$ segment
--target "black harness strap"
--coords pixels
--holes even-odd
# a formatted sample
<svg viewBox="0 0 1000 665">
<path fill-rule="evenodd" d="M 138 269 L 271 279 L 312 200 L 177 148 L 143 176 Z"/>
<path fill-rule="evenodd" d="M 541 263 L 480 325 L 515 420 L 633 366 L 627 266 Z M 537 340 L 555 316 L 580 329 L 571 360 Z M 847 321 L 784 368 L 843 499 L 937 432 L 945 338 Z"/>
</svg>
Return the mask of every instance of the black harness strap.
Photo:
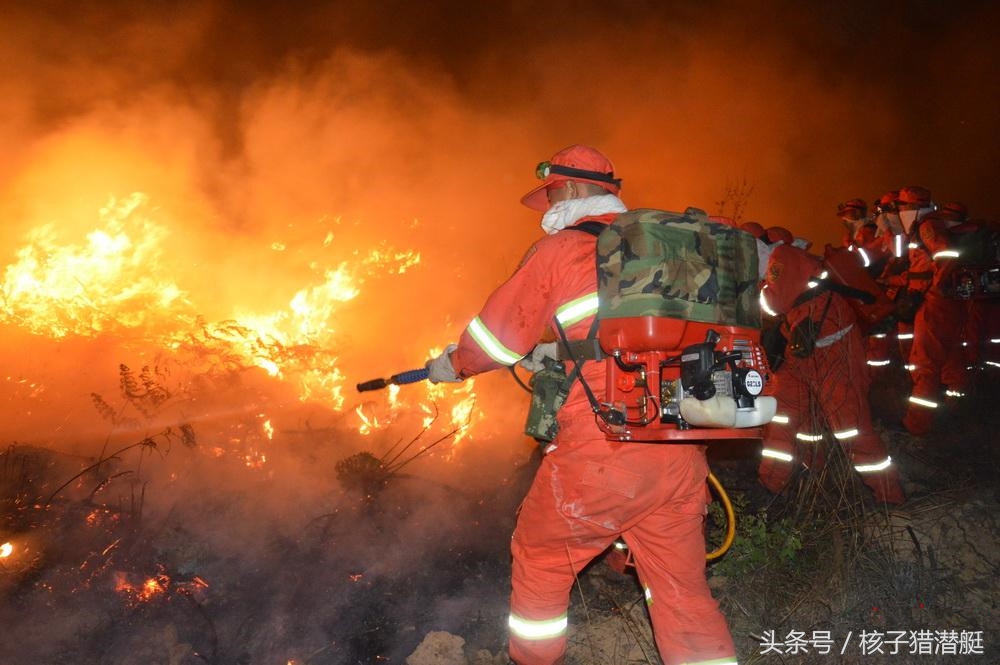
<svg viewBox="0 0 1000 665">
<path fill-rule="evenodd" d="M 874 304 L 876 297 L 869 292 L 836 282 L 829 280 L 817 280 L 817 286 L 809 289 L 800 294 L 792 303 L 792 307 L 796 307 L 817 297 L 827 292 L 832 292 L 845 297 L 855 299 L 860 301 L 864 304 Z"/>
<path fill-rule="evenodd" d="M 566 351 L 569 360 L 574 361 L 574 367 L 567 379 L 564 390 L 568 393 L 574 381 L 579 378 L 594 413 L 601 413 L 601 407 L 589 385 L 580 372 L 588 354 L 583 350 L 588 347 L 594 350 L 594 355 L 600 355 L 599 346 L 596 336 L 599 324 L 599 317 L 595 315 L 585 340 L 570 341 L 567 336 L 565 330 L 558 319 L 553 320 L 562 342 L 558 346 L 560 358 Z M 592 220 L 588 220 L 564 229 L 579 231 L 597 237 L 607 228 L 608 224 Z"/>
<path fill-rule="evenodd" d="M 581 231 L 589 234 L 598 237 L 604 229 L 608 228 L 608 224 L 592 220 L 588 220 L 567 228 L 569 230 Z"/>
</svg>

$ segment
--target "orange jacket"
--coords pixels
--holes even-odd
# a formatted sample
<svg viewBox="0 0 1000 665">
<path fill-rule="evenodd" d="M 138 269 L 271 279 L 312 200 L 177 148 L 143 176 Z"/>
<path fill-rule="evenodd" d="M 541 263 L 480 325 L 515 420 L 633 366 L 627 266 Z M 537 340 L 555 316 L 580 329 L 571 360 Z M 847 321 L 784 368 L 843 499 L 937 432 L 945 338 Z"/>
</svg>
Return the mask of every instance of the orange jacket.
<svg viewBox="0 0 1000 665">
<path fill-rule="evenodd" d="M 548 330 L 550 338 L 559 339 L 553 322 L 558 317 L 569 339 L 582 339 L 586 337 L 597 310 L 596 240 L 593 235 L 570 227 L 555 234 L 542 237 L 528 250 L 514 274 L 489 296 L 481 311 L 465 329 L 451 358 L 456 374 L 463 378 L 516 363 L 534 347 Z M 592 410 L 580 383 L 576 380 L 558 418 L 562 432 L 564 425 L 577 427 L 575 416 Z M 599 399 L 604 393 L 605 370 L 604 361 L 584 363 L 583 376 Z M 610 223 L 616 215 L 609 214 L 597 217 L 586 217 L 576 222 L 593 221 Z M 592 419 L 581 419 L 595 428 Z"/>
</svg>

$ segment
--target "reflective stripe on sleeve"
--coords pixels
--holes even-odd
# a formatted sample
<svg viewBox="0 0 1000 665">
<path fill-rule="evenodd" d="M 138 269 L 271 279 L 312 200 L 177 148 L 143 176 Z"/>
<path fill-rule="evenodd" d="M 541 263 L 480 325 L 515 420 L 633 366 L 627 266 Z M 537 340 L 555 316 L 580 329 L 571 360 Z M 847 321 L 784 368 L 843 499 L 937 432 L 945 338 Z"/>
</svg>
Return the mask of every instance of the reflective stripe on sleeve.
<svg viewBox="0 0 1000 665">
<path fill-rule="evenodd" d="M 509 349 L 500 342 L 486 327 L 478 316 L 468 325 L 468 331 L 473 339 L 488 356 L 497 362 L 504 365 L 512 365 L 518 362 L 523 356 Z"/>
<path fill-rule="evenodd" d="M 787 415 L 779 414 L 775 414 L 771 421 L 772 423 L 783 424 L 787 424 L 791 421 Z"/>
<path fill-rule="evenodd" d="M 885 460 L 876 463 L 855 465 L 854 468 L 859 473 L 870 473 L 884 470 L 891 465 L 891 456 L 888 456 Z"/>
<path fill-rule="evenodd" d="M 761 453 L 763 457 L 775 459 L 786 462 L 790 462 L 794 460 L 792 455 L 781 451 L 765 448 L 763 448 Z"/>
<path fill-rule="evenodd" d="M 823 434 L 812 434 L 799 432 L 795 435 L 798 440 L 806 442 L 817 442 L 823 439 Z"/>
<path fill-rule="evenodd" d="M 556 618 L 548 620 L 534 621 L 521 618 L 512 613 L 509 617 L 509 626 L 511 633 L 520 638 L 527 640 L 540 640 L 556 638 L 564 634 L 568 626 L 568 619 L 566 613 Z"/>
<path fill-rule="evenodd" d="M 878 367 L 882 366 L 886 366 L 890 364 L 891 360 L 868 360 L 867 363 L 870 366 Z"/>
<path fill-rule="evenodd" d="M 856 428 L 852 428 L 850 429 L 832 433 L 837 440 L 844 440 L 849 439 L 855 437 L 859 435 L 859 430 Z"/>
<path fill-rule="evenodd" d="M 597 313 L 598 309 L 598 294 L 595 292 L 573 300 L 559 307 L 556 312 L 556 320 L 564 327 L 571 325 Z"/>
</svg>

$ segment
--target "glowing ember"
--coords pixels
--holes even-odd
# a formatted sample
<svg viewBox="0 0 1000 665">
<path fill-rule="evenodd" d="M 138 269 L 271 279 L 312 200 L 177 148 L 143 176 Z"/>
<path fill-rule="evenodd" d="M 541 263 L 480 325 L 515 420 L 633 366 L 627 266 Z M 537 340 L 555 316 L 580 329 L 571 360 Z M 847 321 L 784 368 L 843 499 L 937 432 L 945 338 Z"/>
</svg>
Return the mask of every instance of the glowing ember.
<svg viewBox="0 0 1000 665">
<path fill-rule="evenodd" d="M 268 440 L 273 440 L 274 430 L 273 426 L 269 418 L 262 423 L 262 428 L 264 433 Z"/>
<path fill-rule="evenodd" d="M 244 457 L 244 460 L 247 467 L 253 469 L 259 469 L 264 467 L 267 461 L 267 457 L 266 454 L 255 449 L 251 449 Z"/>
<path fill-rule="evenodd" d="M 170 579 L 166 574 L 161 574 L 148 578 L 140 585 L 134 585 L 128 581 L 127 576 L 123 573 L 116 573 L 116 579 L 115 590 L 119 593 L 127 597 L 135 603 L 146 602 L 165 593 L 170 583 Z"/>
<path fill-rule="evenodd" d="M 377 249 L 372 251 L 363 263 L 375 265 L 392 274 L 403 274 L 408 269 L 420 263 L 420 253 L 409 251 L 396 251 L 388 249 Z"/>
<path fill-rule="evenodd" d="M 0 545 L 0 558 L 6 558 L 11 556 L 13 552 L 13 546 L 10 542 L 6 542 Z"/>
</svg>

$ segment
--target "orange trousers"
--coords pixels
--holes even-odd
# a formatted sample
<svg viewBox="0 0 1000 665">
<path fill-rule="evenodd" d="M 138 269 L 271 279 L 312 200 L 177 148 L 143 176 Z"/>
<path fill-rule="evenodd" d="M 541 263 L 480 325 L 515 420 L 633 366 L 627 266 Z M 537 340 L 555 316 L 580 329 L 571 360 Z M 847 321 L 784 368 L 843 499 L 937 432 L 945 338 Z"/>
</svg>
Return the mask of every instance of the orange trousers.
<svg viewBox="0 0 1000 665">
<path fill-rule="evenodd" d="M 947 298 L 931 291 L 918 312 L 915 320 L 913 345 L 910 360 L 915 367 L 911 374 L 913 381 L 912 397 L 924 400 L 926 404 L 910 401 L 903 419 L 904 426 L 913 434 L 925 434 L 933 427 L 936 409 L 925 404 L 943 405 L 941 392 L 944 372 L 949 369 L 961 366 L 963 351 L 961 343 L 965 326 L 968 307 L 964 301 Z"/>
<path fill-rule="evenodd" d="M 825 464 L 821 444 L 828 429 L 879 502 L 898 504 L 904 500 L 896 467 L 892 464 L 885 445 L 873 428 L 868 397 L 870 378 L 864 357 L 864 338 L 853 328 L 845 337 L 824 348 L 818 348 L 807 358 L 788 357 L 775 376 L 775 396 L 778 402 L 778 417 L 766 426 L 761 461 L 758 472 L 761 481 L 772 493 L 782 491 L 797 469 L 803 466 L 818 470 Z"/>
<path fill-rule="evenodd" d="M 565 624 L 571 589 L 580 570 L 622 536 L 632 552 L 646 599 L 659 652 L 665 664 L 735 662 L 735 650 L 727 624 L 706 582 L 704 522 L 708 498 L 705 446 L 610 442 L 590 436 L 585 439 L 559 436 L 557 449 L 545 456 L 521 508 L 512 541 L 513 559 L 509 656 L 518 665 L 545 665 L 562 662 L 566 647 Z"/>
</svg>

